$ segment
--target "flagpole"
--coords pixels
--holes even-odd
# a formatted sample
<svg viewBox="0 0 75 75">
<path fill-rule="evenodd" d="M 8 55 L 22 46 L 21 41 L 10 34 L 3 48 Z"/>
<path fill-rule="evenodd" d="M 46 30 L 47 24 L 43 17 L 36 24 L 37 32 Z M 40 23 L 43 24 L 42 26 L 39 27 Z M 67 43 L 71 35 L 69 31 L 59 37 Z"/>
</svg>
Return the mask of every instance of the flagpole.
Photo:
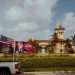
<svg viewBox="0 0 75 75">
<path fill-rule="evenodd" d="M 15 41 L 14 39 L 13 51 L 13 63 L 15 59 Z"/>
<path fill-rule="evenodd" d="M 18 42 L 18 47 L 19 45 L 18 49 L 19 47 L 19 54 L 20 52 L 20 42 Z"/>
</svg>

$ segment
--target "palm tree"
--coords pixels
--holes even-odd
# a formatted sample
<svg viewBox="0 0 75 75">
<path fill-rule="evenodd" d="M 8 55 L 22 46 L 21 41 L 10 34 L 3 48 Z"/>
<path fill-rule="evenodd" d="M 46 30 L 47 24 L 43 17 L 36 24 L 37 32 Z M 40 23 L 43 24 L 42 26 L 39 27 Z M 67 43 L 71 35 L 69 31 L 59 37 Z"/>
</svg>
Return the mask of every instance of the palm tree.
<svg viewBox="0 0 75 75">
<path fill-rule="evenodd" d="M 57 33 L 54 33 L 53 35 L 53 39 L 56 40 L 57 38 Z"/>
<path fill-rule="evenodd" d="M 75 47 L 75 33 L 72 37 L 71 35 L 72 41 L 72 45 L 74 45 Z"/>
<path fill-rule="evenodd" d="M 32 44 L 35 48 L 36 50 L 36 52 L 38 52 L 39 46 L 38 42 L 36 41 L 38 40 L 34 40 L 33 39 Z"/>
<path fill-rule="evenodd" d="M 74 53 L 73 49 L 72 48 L 71 41 L 68 37 L 66 40 L 66 44 L 65 47 L 67 52 L 70 53 Z"/>
</svg>

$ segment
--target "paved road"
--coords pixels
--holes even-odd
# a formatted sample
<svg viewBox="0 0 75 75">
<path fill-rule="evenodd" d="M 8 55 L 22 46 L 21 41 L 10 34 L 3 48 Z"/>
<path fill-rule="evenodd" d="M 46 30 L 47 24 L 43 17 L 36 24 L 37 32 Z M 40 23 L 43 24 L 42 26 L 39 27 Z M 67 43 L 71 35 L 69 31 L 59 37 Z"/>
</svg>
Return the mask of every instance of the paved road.
<svg viewBox="0 0 75 75">
<path fill-rule="evenodd" d="M 21 75 L 75 75 L 75 72 L 65 72 L 61 71 L 63 72 L 23 72 L 25 73 Z"/>
</svg>

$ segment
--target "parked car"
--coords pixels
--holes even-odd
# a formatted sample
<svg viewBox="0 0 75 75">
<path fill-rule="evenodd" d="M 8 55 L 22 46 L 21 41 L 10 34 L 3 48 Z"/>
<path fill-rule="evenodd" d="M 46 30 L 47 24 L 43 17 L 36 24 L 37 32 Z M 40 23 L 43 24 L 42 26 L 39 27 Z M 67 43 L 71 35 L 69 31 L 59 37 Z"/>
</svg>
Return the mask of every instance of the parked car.
<svg viewBox="0 0 75 75">
<path fill-rule="evenodd" d="M 0 75 L 14 75 L 20 73 L 21 73 L 21 67 L 19 62 L 0 62 Z"/>
</svg>

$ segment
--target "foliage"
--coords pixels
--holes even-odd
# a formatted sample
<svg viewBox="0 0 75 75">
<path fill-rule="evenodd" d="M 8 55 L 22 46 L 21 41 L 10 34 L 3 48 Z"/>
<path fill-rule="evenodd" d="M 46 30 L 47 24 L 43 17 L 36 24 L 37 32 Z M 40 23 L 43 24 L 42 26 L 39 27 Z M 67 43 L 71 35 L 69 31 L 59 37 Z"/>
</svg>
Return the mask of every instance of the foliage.
<svg viewBox="0 0 75 75">
<path fill-rule="evenodd" d="M 36 57 L 33 56 L 31 57 L 32 56 L 28 57 L 29 56 L 25 57 L 26 56 L 22 57 L 23 56 L 17 58 L 19 62 L 20 60 L 22 68 L 24 71 L 45 71 L 43 70 L 48 71 L 54 70 L 52 71 L 57 70 L 74 70 L 75 72 L 75 57 L 66 56 L 62 56 L 56 57 L 58 56 L 50 57 L 38 57 L 40 56 Z M 7 57 L 7 60 L 6 57 L 2 57 L 4 58 L 0 58 L 0 62 L 1 60 L 10 61 L 11 61 L 12 57 Z M 16 58 L 15 59 L 16 61 Z"/>
<path fill-rule="evenodd" d="M 72 44 L 75 45 L 75 34 L 71 37 L 72 39 Z"/>
</svg>

